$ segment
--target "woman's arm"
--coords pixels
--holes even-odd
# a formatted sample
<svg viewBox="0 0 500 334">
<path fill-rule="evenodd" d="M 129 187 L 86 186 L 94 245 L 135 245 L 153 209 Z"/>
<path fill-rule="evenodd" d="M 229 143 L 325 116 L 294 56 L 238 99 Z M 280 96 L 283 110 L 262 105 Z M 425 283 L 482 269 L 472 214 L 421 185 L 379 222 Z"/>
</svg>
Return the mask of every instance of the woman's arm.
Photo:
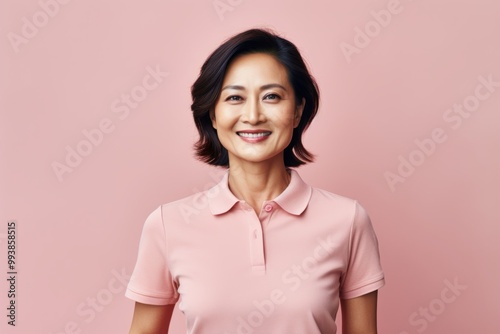
<svg viewBox="0 0 500 334">
<path fill-rule="evenodd" d="M 342 327 L 342 334 L 377 334 L 377 290 L 374 291 L 369 293 L 352 299 L 341 299 Z"/>
<path fill-rule="evenodd" d="M 175 304 L 161 305 L 162 306 L 143 304 L 136 301 L 131 327 L 129 334 L 168 334 L 169 325 Z"/>
</svg>

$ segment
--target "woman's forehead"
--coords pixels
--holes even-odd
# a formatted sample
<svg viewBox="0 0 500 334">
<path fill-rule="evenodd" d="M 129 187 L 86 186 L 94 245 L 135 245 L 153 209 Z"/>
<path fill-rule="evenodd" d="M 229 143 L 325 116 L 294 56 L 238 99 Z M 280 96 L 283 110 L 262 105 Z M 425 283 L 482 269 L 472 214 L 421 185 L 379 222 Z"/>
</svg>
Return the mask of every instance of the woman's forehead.
<svg viewBox="0 0 500 334">
<path fill-rule="evenodd" d="M 223 86 L 230 85 L 237 85 L 241 86 L 250 85 L 266 85 L 274 83 L 284 86 L 289 86 L 288 78 L 286 69 L 274 56 L 264 53 L 256 53 L 254 54 L 247 54 L 239 56 L 232 61 L 228 67 L 224 79 Z"/>
</svg>

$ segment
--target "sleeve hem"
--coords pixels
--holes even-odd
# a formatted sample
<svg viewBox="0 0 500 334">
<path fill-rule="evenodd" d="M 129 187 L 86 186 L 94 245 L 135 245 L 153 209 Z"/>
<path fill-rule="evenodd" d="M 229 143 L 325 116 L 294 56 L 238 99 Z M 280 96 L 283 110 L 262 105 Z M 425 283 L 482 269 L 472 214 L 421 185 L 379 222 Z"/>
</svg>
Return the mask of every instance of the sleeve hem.
<svg viewBox="0 0 500 334">
<path fill-rule="evenodd" d="M 380 276 L 368 283 L 351 290 L 343 292 L 340 293 L 340 298 L 343 299 L 348 299 L 355 298 L 374 291 L 379 289 L 385 285 L 385 279 L 383 274 Z"/>
<path fill-rule="evenodd" d="M 137 302 L 153 305 L 161 305 L 176 304 L 179 298 L 179 296 L 163 297 L 152 296 L 146 295 L 132 291 L 132 290 L 128 288 L 125 292 L 125 297 L 126 297 Z"/>
</svg>

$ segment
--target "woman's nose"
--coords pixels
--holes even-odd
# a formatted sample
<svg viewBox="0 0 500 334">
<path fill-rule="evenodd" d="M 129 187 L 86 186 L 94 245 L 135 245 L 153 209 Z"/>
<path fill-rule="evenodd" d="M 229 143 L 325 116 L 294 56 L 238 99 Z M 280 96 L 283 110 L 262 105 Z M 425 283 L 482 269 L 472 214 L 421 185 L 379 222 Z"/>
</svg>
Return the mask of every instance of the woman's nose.
<svg viewBox="0 0 500 334">
<path fill-rule="evenodd" d="M 243 107 L 243 112 L 242 117 L 243 121 L 245 121 L 251 124 L 257 124 L 261 122 L 265 121 L 265 117 L 263 113 L 262 112 L 262 107 L 260 104 L 258 99 L 248 99 L 244 106 Z"/>
</svg>

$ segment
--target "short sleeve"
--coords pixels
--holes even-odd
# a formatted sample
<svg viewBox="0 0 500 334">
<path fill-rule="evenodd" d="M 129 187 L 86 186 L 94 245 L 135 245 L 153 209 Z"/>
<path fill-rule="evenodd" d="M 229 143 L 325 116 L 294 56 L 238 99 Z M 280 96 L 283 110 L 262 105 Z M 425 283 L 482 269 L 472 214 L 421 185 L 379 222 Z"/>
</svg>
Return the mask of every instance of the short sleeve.
<svg viewBox="0 0 500 334">
<path fill-rule="evenodd" d="M 377 238 L 370 219 L 364 208 L 356 201 L 355 204 L 355 211 L 351 229 L 349 245 L 348 263 L 347 268 L 341 279 L 340 298 L 344 299 L 348 299 L 357 297 L 379 289 L 385 284 L 384 274 L 381 266 L 378 242 Z"/>
<path fill-rule="evenodd" d="M 166 259 L 167 254 L 166 235 L 162 217 L 162 210 L 160 206 L 151 213 L 147 218 L 144 224 L 139 245 L 138 255 L 135 267 L 125 292 L 125 296 L 140 303 L 156 305 L 176 304 L 179 296 L 168 267 Z"/>
</svg>

